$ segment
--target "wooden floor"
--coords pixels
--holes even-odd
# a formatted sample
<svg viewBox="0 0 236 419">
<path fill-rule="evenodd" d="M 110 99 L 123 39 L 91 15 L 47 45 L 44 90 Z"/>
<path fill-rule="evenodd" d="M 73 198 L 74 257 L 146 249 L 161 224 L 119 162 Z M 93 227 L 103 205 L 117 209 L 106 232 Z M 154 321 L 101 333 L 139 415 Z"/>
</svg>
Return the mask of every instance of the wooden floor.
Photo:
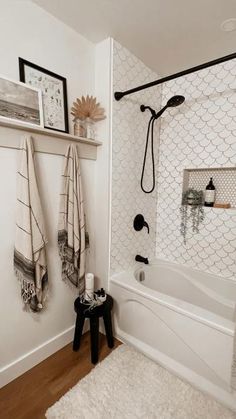
<svg viewBox="0 0 236 419">
<path fill-rule="evenodd" d="M 45 413 L 48 407 L 52 405 L 64 394 L 89 372 L 94 367 L 90 361 L 90 336 L 87 332 L 82 338 L 80 350 L 77 352 L 72 352 L 72 344 L 68 345 L 4 387 L 0 391 L 0 419 L 40 419 L 45 418 Z M 100 344 L 99 361 L 105 358 L 111 351 L 106 344 L 105 336 L 100 334 Z M 115 348 L 121 343 L 117 340 L 115 340 Z"/>
</svg>

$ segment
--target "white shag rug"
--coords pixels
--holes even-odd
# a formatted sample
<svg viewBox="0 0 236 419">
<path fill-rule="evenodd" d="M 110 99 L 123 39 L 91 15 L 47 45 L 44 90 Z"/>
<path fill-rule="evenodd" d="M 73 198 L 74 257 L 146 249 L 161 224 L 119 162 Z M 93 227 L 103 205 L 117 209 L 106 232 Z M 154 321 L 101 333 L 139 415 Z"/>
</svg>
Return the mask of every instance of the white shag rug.
<svg viewBox="0 0 236 419">
<path fill-rule="evenodd" d="M 51 407 L 46 412 L 46 419 L 168 419 L 236 419 L 236 414 L 221 405 L 216 401 L 181 380 L 139 352 L 126 345 L 121 345 L 99 364 L 84 378 Z"/>
</svg>

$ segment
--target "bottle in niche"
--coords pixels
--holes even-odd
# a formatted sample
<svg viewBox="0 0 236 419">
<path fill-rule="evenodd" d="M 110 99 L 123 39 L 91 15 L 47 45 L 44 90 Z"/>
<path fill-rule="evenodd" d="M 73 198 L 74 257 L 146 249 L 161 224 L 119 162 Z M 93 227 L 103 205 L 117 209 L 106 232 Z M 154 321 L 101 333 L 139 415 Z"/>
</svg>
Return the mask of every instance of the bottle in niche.
<svg viewBox="0 0 236 419">
<path fill-rule="evenodd" d="M 213 178 L 211 177 L 209 182 L 207 186 L 206 185 L 205 196 L 204 205 L 208 207 L 213 207 L 215 200 L 215 187 L 213 183 Z"/>
</svg>

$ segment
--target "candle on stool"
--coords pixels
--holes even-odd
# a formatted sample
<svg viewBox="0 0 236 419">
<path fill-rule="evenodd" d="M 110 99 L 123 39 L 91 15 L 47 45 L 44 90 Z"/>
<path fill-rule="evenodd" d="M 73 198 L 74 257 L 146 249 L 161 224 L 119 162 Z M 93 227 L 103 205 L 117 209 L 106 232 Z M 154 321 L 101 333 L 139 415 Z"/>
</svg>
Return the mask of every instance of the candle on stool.
<svg viewBox="0 0 236 419">
<path fill-rule="evenodd" d="M 94 274 L 92 273 L 87 273 L 85 276 L 85 299 L 87 300 L 91 300 L 93 299 L 94 287 Z"/>
</svg>

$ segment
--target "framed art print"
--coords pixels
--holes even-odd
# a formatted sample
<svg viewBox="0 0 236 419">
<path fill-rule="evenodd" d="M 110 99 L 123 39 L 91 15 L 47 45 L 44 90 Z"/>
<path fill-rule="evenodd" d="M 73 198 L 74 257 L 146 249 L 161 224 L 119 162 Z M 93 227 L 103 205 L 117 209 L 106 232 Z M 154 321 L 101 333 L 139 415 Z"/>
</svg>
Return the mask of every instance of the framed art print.
<svg viewBox="0 0 236 419">
<path fill-rule="evenodd" d="M 32 86 L 40 89 L 42 93 L 43 110 L 44 118 L 44 127 L 49 129 L 69 133 L 68 124 L 67 92 L 67 86 L 65 78 L 54 73 L 28 61 L 22 58 L 19 58 L 19 62 L 20 80 L 30 86 Z"/>
<path fill-rule="evenodd" d="M 10 121 L 21 122 L 28 125 L 33 126 L 44 127 L 43 119 L 42 96 L 40 90 L 36 88 L 31 86 L 27 86 L 26 84 L 3 77 L 5 76 L 0 76 L 0 118 Z"/>
</svg>

